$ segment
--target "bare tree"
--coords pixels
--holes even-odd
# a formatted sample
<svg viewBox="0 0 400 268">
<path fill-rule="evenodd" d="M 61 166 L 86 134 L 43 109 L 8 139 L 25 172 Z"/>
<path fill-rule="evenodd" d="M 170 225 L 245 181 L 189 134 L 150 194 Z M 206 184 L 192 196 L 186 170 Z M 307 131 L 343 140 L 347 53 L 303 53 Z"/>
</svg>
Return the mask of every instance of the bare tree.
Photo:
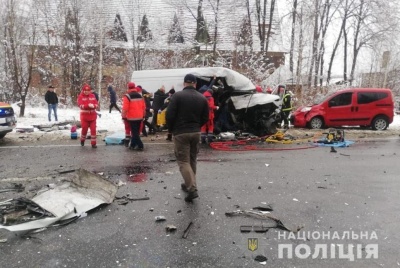
<svg viewBox="0 0 400 268">
<path fill-rule="evenodd" d="M 255 0 L 256 4 L 256 15 L 258 27 L 258 34 L 260 42 L 260 47 L 262 52 L 263 52 L 265 48 L 266 32 L 266 22 L 267 4 L 267 0 Z"/>
<path fill-rule="evenodd" d="M 392 7 L 389 2 L 385 2 L 372 0 L 360 0 L 357 2 L 358 6 L 354 10 L 353 23 L 351 28 L 353 29 L 353 50 L 352 48 L 353 56 L 351 66 L 350 81 L 353 82 L 355 74 L 355 70 L 359 53 L 362 48 L 366 46 L 370 46 L 374 40 L 387 40 L 387 35 L 393 34 L 398 24 L 398 16 L 393 14 L 391 11 Z"/>
<path fill-rule="evenodd" d="M 22 9 L 23 2 L 16 0 L 8 0 L 5 6 L 6 12 L 5 36 L 6 54 L 5 52 L 7 69 L 9 73 L 9 77 L 12 81 L 13 95 L 15 99 L 19 99 L 21 102 L 19 115 L 24 117 L 26 102 L 26 98 L 32 78 L 34 62 L 37 51 L 38 34 L 35 27 L 37 20 L 37 10 L 33 10 L 29 15 L 23 14 Z"/>
<path fill-rule="evenodd" d="M 217 50 L 218 30 L 218 18 L 219 12 L 220 0 L 216 0 L 216 3 L 214 7 L 213 3 L 209 0 L 211 6 L 215 15 L 214 20 L 214 29 L 213 46 L 213 59 L 215 63 L 216 58 Z"/>
<path fill-rule="evenodd" d="M 298 0 L 294 0 L 292 7 L 292 16 L 291 35 L 290 43 L 289 60 L 289 68 L 292 73 L 294 70 L 294 54 L 295 36 L 296 23 L 297 13 L 297 6 Z"/>
<path fill-rule="evenodd" d="M 265 52 L 268 52 L 269 47 L 269 43 L 271 36 L 271 31 L 273 23 L 273 19 L 275 7 L 275 0 L 271 0 L 270 9 L 269 17 L 269 21 L 267 33 L 266 40 L 265 48 Z"/>
</svg>

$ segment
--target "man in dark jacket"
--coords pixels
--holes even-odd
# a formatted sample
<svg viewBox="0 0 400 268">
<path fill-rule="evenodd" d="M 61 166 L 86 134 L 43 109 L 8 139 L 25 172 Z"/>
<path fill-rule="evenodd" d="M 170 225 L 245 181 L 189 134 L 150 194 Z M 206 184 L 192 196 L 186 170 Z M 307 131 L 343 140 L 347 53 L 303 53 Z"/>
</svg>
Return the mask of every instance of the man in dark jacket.
<svg viewBox="0 0 400 268">
<path fill-rule="evenodd" d="M 111 85 L 109 85 L 107 89 L 109 93 L 110 97 L 110 101 L 109 112 L 110 114 L 113 107 L 115 107 L 121 114 L 121 111 L 119 107 L 117 106 L 116 101 L 117 103 L 117 98 L 115 90 L 113 89 Z"/>
<path fill-rule="evenodd" d="M 166 114 L 166 120 L 169 133 L 172 133 L 174 137 L 174 148 L 175 154 L 180 171 L 185 183 L 181 184 L 182 190 L 188 193 L 184 201 L 189 202 L 198 197 L 196 179 L 197 154 L 199 150 L 200 134 L 200 129 L 208 120 L 209 109 L 207 99 L 200 93 L 196 89 L 196 77 L 191 74 L 187 74 L 184 79 L 184 87 L 182 91 L 176 93 L 171 97 Z"/>
<path fill-rule="evenodd" d="M 139 85 L 137 87 L 141 89 L 142 89 L 142 95 L 145 102 L 146 110 L 145 116 L 144 125 L 142 128 L 142 133 L 145 137 L 149 134 L 155 134 L 155 131 L 153 126 L 148 120 L 153 114 L 152 104 L 151 103 L 153 94 L 148 92 Z M 149 132 L 147 133 L 146 127 L 148 127 Z"/>
<path fill-rule="evenodd" d="M 164 104 L 165 99 L 169 96 L 167 95 L 169 94 L 165 93 L 165 89 L 164 85 L 154 93 L 152 108 L 154 111 L 152 122 L 152 125 L 155 130 L 158 130 L 157 125 L 157 116 L 159 111 Z"/>
<path fill-rule="evenodd" d="M 47 102 L 48 106 L 48 120 L 51 121 L 51 112 L 53 109 L 55 120 L 56 121 L 58 121 L 57 113 L 58 99 L 57 94 L 53 91 L 55 90 L 54 86 L 50 85 L 49 87 L 48 85 L 48 90 L 45 95 L 45 101 Z"/>
</svg>

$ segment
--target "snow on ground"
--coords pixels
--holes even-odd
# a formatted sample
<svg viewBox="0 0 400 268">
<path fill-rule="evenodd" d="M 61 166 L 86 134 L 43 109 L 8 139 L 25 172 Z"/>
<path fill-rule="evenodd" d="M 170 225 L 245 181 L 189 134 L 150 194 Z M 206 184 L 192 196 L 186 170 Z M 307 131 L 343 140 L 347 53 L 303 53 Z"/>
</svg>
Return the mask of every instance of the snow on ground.
<svg viewBox="0 0 400 268">
<path fill-rule="evenodd" d="M 20 128 L 30 128 L 35 125 L 49 126 L 49 127 L 56 123 L 79 121 L 79 108 L 58 108 L 58 122 L 54 122 L 54 116 L 52 113 L 52 121 L 48 122 L 48 112 L 47 107 L 35 107 L 27 106 L 26 108 L 24 117 L 18 117 L 20 107 L 12 105 L 17 115 L 17 125 L 13 132 L 6 135 L 6 137 L 10 137 L 18 135 L 17 130 Z M 119 132 L 124 132 L 124 126 L 121 118 L 121 114 L 116 110 L 114 108 L 110 114 L 108 108 L 101 111 L 102 117 L 97 119 L 97 128 L 98 132 L 105 133 L 104 136 Z M 393 122 L 386 131 L 377 131 L 356 129 L 352 128 L 345 131 L 348 133 L 353 133 L 357 137 L 366 137 L 373 136 L 375 137 L 396 136 L 400 134 L 400 115 L 395 115 Z M 41 136 L 46 135 L 50 139 L 70 138 L 70 129 L 71 125 L 69 124 L 63 129 L 58 129 L 59 127 L 54 126 L 52 130 L 45 132 L 35 128 L 33 134 L 40 134 Z M 293 129 L 293 133 L 299 133 L 300 129 Z M 54 137 L 50 137 L 51 134 Z"/>
</svg>

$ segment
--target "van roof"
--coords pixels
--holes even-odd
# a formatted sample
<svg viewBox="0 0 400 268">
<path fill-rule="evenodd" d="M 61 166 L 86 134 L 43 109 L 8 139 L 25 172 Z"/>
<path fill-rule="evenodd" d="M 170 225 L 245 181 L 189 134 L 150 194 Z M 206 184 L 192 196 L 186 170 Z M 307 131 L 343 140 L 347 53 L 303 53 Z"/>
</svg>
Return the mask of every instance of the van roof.
<svg viewBox="0 0 400 268">
<path fill-rule="evenodd" d="M 148 70 L 134 71 L 132 74 L 132 80 L 136 85 L 140 85 L 149 92 L 154 92 L 163 85 L 165 86 L 166 90 L 173 87 L 177 90 L 181 90 L 183 87 L 183 79 L 186 74 L 194 74 L 198 79 L 202 79 L 209 82 L 213 76 L 221 78 L 225 78 L 226 84 L 239 91 L 250 91 L 255 89 L 255 85 L 245 76 L 231 69 L 220 67 L 205 67 L 203 68 L 192 68 Z"/>
</svg>

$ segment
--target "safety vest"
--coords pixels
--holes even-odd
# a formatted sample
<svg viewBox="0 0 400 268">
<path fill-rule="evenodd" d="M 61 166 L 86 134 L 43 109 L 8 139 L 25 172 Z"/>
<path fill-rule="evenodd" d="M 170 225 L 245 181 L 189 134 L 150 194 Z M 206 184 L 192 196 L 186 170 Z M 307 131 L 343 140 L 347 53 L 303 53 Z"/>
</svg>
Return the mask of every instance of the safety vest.
<svg viewBox="0 0 400 268">
<path fill-rule="evenodd" d="M 287 94 L 284 95 L 282 99 L 282 111 L 290 111 L 292 110 L 291 95 L 287 93 Z"/>
</svg>

